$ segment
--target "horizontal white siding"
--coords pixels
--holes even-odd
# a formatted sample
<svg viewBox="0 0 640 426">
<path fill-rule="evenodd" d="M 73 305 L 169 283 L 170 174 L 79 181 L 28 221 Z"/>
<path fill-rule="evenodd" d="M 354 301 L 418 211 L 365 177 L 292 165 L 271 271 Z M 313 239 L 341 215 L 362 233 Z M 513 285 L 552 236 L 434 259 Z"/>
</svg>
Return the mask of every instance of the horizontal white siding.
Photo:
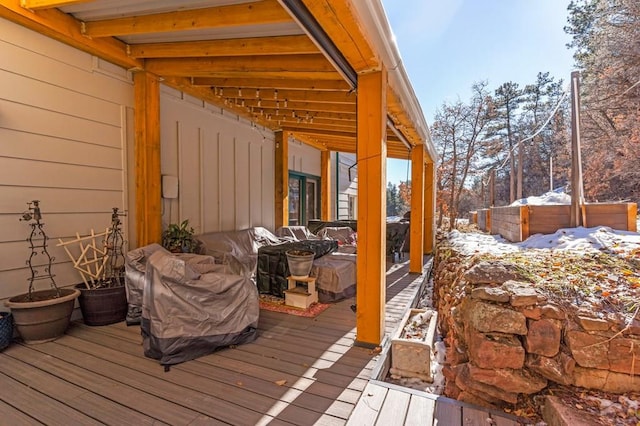
<svg viewBox="0 0 640 426">
<path fill-rule="evenodd" d="M 52 271 L 59 286 L 67 286 L 81 282 L 81 277 L 73 268 L 65 252 L 55 246 L 59 238 L 70 239 L 77 233 L 85 236 L 92 228 L 101 233 L 109 224 L 112 206 L 127 210 L 126 184 L 127 136 L 132 125 L 130 111 L 133 106 L 133 84 L 127 72 L 92 56 L 0 18 L 0 259 L 0 300 L 26 291 L 30 272 L 25 263 L 31 252 L 26 241 L 31 229 L 27 222 L 18 220 L 30 200 L 40 200 L 46 232 L 50 238 L 49 251 L 55 259 Z M 40 255 L 35 258 L 37 264 L 46 260 Z M 43 280 L 38 287 L 48 287 L 48 282 Z"/>
</svg>

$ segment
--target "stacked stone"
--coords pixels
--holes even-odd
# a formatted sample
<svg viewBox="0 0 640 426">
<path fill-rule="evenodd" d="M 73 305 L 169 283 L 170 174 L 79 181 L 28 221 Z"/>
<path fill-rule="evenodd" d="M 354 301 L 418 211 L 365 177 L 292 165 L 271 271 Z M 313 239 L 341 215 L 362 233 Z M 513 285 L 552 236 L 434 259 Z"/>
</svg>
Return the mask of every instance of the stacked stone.
<svg viewBox="0 0 640 426">
<path fill-rule="evenodd" d="M 640 391 L 640 322 L 636 319 L 630 324 L 625 323 L 624 315 L 604 315 L 576 306 L 569 300 L 550 300 L 528 278 L 526 272 L 512 264 L 486 261 L 471 265 L 474 260 L 450 252 L 437 260 L 435 288 L 441 328 L 447 347 L 447 366 L 443 369 L 447 382 L 445 394 L 456 399 L 489 407 L 500 407 L 517 402 L 519 396 L 536 394 L 553 382 L 565 385 L 619 393 Z"/>
</svg>

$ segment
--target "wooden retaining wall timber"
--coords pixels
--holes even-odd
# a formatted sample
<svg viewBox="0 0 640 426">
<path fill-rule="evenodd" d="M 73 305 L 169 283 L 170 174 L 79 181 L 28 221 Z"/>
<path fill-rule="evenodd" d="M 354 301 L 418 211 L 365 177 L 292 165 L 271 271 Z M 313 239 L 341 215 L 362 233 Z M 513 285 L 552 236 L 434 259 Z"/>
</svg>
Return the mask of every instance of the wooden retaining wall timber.
<svg viewBox="0 0 640 426">
<path fill-rule="evenodd" d="M 477 224 L 479 229 L 486 232 L 491 232 L 491 209 L 482 209 L 477 211 Z"/>
<path fill-rule="evenodd" d="M 493 207 L 486 211 L 486 217 L 491 219 L 483 223 L 483 210 L 478 210 L 478 227 L 492 234 L 500 234 L 506 239 L 513 242 L 520 242 L 535 234 L 551 234 L 560 229 L 570 227 L 570 205 L 529 205 L 521 206 Z M 584 216 L 586 220 L 584 227 L 606 226 L 613 229 L 637 232 L 637 203 L 587 203 L 584 207 Z M 489 224 L 485 227 L 481 226 L 485 223 Z"/>
<path fill-rule="evenodd" d="M 529 234 L 529 215 L 527 206 L 507 206 L 503 207 L 491 207 L 491 228 L 489 232 L 492 234 L 500 234 L 506 239 L 513 242 L 520 242 L 527 238 Z"/>
</svg>

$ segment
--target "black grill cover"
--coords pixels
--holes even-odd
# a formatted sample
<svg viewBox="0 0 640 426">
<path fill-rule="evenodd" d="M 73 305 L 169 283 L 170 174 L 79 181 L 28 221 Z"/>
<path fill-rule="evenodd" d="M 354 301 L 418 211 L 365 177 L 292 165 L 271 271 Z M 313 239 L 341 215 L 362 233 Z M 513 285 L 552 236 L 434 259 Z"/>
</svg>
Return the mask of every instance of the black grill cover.
<svg viewBox="0 0 640 426">
<path fill-rule="evenodd" d="M 283 297 L 288 285 L 286 278 L 290 275 L 285 252 L 291 250 L 307 250 L 315 253 L 315 259 L 338 250 L 338 242 L 334 240 L 308 240 L 306 241 L 290 242 L 277 245 L 260 247 L 258 251 L 257 280 L 257 286 L 260 293 L 273 295 L 279 297 Z"/>
</svg>

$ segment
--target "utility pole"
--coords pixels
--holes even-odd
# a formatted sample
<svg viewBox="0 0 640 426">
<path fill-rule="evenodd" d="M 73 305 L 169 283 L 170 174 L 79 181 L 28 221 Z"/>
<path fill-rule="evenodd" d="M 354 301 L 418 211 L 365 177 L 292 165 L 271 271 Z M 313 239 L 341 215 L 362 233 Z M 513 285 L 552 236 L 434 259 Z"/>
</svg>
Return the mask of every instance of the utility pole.
<svg viewBox="0 0 640 426">
<path fill-rule="evenodd" d="M 522 141 L 518 141 L 518 159 L 517 182 L 517 194 L 516 199 L 523 199 L 523 146 Z"/>
<path fill-rule="evenodd" d="M 584 223 L 581 219 L 581 205 L 583 201 L 582 176 L 580 137 L 580 74 L 577 70 L 571 73 L 571 109 L 572 113 L 571 117 L 572 129 L 572 154 L 571 193 L 571 208 L 570 227 L 577 227 Z"/>
<path fill-rule="evenodd" d="M 553 191 L 554 188 L 553 183 L 553 161 L 552 156 L 550 156 L 549 161 L 549 171 L 550 187 L 550 191 Z"/>
<path fill-rule="evenodd" d="M 490 173 L 489 184 L 489 207 L 494 207 L 495 205 L 495 184 L 496 174 L 495 169 L 491 169 Z"/>
</svg>

